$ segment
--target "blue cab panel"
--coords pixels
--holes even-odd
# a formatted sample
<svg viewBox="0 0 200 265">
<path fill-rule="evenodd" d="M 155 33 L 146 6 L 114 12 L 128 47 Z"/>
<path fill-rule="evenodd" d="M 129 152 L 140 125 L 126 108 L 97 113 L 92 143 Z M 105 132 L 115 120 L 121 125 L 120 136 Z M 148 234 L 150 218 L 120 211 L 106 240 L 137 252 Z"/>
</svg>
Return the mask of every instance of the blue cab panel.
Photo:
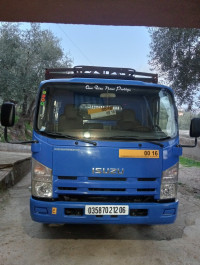
<svg viewBox="0 0 200 265">
<path fill-rule="evenodd" d="M 166 224 L 173 223 L 176 218 L 178 206 L 178 201 L 170 202 L 159 202 L 161 179 L 163 170 L 170 167 L 179 160 L 177 152 L 173 152 L 173 147 L 178 140 L 166 141 L 163 143 L 164 147 L 145 142 L 111 142 L 104 142 L 98 141 L 97 146 L 80 142 L 77 146 L 73 140 L 64 140 L 47 138 L 34 133 L 34 137 L 40 140 L 42 144 L 39 148 L 32 147 L 33 154 L 33 158 L 48 167 L 52 168 L 53 180 L 53 201 L 46 201 L 31 197 L 30 202 L 31 216 L 34 221 L 45 223 L 97 223 L 146 224 Z M 88 201 L 88 196 L 93 197 L 104 196 L 107 198 L 117 197 L 126 198 L 132 197 L 141 198 L 141 202 L 131 202 L 128 200 L 125 202 L 116 201 L 115 205 L 125 205 L 129 207 L 129 211 L 128 215 L 109 216 L 107 215 L 100 216 L 92 215 L 85 215 L 85 209 L 86 205 L 110 205 L 114 202 L 98 201 L 94 202 Z M 128 150 L 139 150 L 146 149 L 159 151 L 159 158 L 154 159 L 138 158 L 123 158 L 119 157 L 119 149 Z M 82 201 L 67 201 L 67 195 L 72 197 L 83 196 Z M 152 198 L 152 202 L 145 202 L 145 198 Z"/>
</svg>

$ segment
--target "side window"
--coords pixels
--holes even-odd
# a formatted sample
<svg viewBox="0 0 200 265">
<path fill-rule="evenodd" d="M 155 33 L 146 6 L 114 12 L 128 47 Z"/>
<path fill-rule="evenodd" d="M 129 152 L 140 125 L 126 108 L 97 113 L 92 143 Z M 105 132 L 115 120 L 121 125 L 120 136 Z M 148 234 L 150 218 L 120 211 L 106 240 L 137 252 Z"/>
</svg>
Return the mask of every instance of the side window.
<svg viewBox="0 0 200 265">
<path fill-rule="evenodd" d="M 176 128 L 174 116 L 175 116 L 172 100 L 170 96 L 168 95 L 164 95 L 166 96 L 162 96 L 160 100 L 160 106 L 159 121 L 159 125 L 163 132 L 167 133 L 165 134 L 168 135 L 172 136 L 175 134 L 176 130 Z"/>
<path fill-rule="evenodd" d="M 162 131 L 166 131 L 166 129 L 168 121 L 167 107 L 170 107 L 166 105 L 168 105 L 164 98 L 162 98 L 160 102 L 160 106 L 159 121 L 159 125 L 162 130 Z"/>
</svg>

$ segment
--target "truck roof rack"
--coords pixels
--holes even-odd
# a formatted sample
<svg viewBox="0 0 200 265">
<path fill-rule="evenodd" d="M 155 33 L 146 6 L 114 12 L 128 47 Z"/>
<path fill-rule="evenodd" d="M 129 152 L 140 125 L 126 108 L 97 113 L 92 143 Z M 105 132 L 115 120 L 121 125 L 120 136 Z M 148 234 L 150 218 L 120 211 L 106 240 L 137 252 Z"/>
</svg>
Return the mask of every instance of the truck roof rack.
<svg viewBox="0 0 200 265">
<path fill-rule="evenodd" d="M 46 69 L 45 76 L 45 80 L 52 79 L 73 78 L 73 77 L 92 78 L 96 78 L 115 79 L 136 80 L 146 82 L 154 83 L 158 83 L 158 75 L 156 74 L 142 72 L 138 72 L 133 69 L 129 68 L 119 68 L 109 67 L 89 66 L 76 66 L 73 68 L 52 68 Z"/>
</svg>

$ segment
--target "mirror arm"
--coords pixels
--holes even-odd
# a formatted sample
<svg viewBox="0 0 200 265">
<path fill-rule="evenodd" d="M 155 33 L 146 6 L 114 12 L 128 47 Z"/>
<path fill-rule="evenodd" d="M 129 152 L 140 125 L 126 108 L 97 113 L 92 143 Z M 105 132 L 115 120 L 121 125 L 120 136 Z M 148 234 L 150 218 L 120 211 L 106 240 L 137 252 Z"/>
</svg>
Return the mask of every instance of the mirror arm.
<svg viewBox="0 0 200 265">
<path fill-rule="evenodd" d="M 4 138 L 7 143 L 14 144 L 23 144 L 36 143 L 40 143 L 36 140 L 26 141 L 24 141 L 10 142 L 8 139 L 7 131 L 7 127 L 5 127 L 4 130 Z"/>
<path fill-rule="evenodd" d="M 182 145 L 180 144 L 176 146 L 178 147 L 182 147 L 193 148 L 197 146 L 197 137 L 195 137 L 195 141 L 194 145 Z"/>
</svg>

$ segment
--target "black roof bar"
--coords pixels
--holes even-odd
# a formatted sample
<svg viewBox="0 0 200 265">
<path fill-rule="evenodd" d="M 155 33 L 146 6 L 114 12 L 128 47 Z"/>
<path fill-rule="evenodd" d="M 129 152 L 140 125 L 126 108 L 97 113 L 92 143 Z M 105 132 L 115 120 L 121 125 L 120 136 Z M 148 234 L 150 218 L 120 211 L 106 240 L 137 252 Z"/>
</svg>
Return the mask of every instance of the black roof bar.
<svg viewBox="0 0 200 265">
<path fill-rule="evenodd" d="M 73 68 L 52 68 L 46 69 L 45 76 L 45 80 L 52 79 L 73 78 L 73 77 L 92 78 L 96 78 L 115 79 L 136 80 L 146 82 L 154 83 L 158 83 L 158 75 L 156 74 L 142 72 L 138 72 L 133 69 L 129 68 L 121 68 L 109 67 L 87 66 L 76 66 Z"/>
</svg>

